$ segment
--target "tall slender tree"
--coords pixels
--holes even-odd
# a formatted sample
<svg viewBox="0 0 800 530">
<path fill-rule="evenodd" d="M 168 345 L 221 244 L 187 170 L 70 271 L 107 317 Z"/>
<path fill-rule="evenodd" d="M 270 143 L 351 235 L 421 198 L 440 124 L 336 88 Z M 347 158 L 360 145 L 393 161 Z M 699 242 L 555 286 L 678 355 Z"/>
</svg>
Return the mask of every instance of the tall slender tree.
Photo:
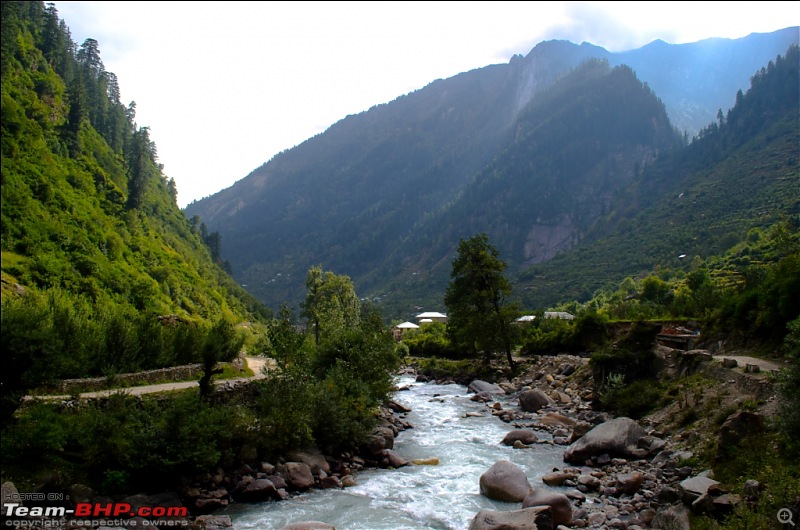
<svg viewBox="0 0 800 530">
<path fill-rule="evenodd" d="M 360 318 L 360 302 L 355 292 L 353 284 L 349 276 L 335 274 L 329 271 L 323 271 L 321 266 L 312 266 L 308 271 L 306 280 L 307 294 L 303 309 L 303 315 L 308 319 L 309 327 L 314 330 L 315 343 L 319 344 L 322 339 L 331 337 L 339 331 L 357 326 Z"/>
<path fill-rule="evenodd" d="M 493 353 L 503 350 L 512 373 L 517 369 L 512 357 L 513 339 L 512 323 L 518 312 L 516 305 L 509 301 L 512 289 L 510 283 L 504 274 L 507 265 L 499 256 L 498 250 L 490 244 L 486 233 L 480 233 L 466 240 L 462 239 L 458 247 L 458 254 L 452 263 L 451 280 L 447 287 L 444 300 L 448 313 L 447 331 L 452 343 L 458 347 L 469 350 L 476 358 L 482 351 L 486 364 L 490 362 Z"/>
</svg>

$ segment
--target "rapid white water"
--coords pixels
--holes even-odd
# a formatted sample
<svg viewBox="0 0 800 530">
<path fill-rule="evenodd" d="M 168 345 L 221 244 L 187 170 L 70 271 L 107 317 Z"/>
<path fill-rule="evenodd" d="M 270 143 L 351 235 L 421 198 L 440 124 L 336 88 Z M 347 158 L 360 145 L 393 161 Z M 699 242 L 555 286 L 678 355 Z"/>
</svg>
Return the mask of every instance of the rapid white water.
<svg viewBox="0 0 800 530">
<path fill-rule="evenodd" d="M 401 432 L 395 440 L 394 450 L 409 460 L 434 457 L 440 460 L 439 466 L 412 465 L 394 470 L 378 469 L 365 470 L 356 474 L 357 486 L 339 490 L 312 490 L 285 501 L 254 504 L 234 504 L 225 511 L 231 517 L 235 530 L 277 530 L 290 523 L 305 521 L 322 521 L 344 530 L 465 530 L 480 509 L 512 510 L 521 509 L 521 503 L 505 503 L 490 500 L 479 493 L 479 477 L 497 461 L 503 459 L 512 461 L 523 469 L 532 485 L 543 488 L 541 477 L 555 468 L 563 467 L 563 446 L 537 445 L 527 449 L 514 449 L 499 443 L 513 427 L 492 416 L 487 405 L 471 401 L 465 386 L 416 383 L 413 378 L 405 376 L 398 379 L 398 386 L 410 386 L 409 390 L 396 392 L 395 400 L 413 409 L 406 419 L 415 427 Z M 498 395 L 505 408 L 517 408 Z M 466 417 L 467 412 L 481 412 L 483 417 Z M 537 433 L 540 438 L 547 438 L 548 433 Z"/>
</svg>

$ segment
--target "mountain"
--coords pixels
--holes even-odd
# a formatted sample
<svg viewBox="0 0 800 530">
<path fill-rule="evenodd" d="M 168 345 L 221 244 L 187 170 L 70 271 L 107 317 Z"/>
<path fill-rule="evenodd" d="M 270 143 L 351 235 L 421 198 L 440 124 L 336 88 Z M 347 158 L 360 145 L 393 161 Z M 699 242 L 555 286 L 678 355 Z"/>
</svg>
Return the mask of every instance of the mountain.
<svg viewBox="0 0 800 530">
<path fill-rule="evenodd" d="M 293 149 L 282 152 L 230 188 L 188 206 L 184 213 L 220 233 L 235 278 L 266 304 L 297 303 L 304 292 L 303 281 L 309 267 L 316 264 L 352 277 L 359 293 L 379 298 L 393 317 L 407 316 L 418 305 L 438 308 L 457 240 L 471 231 L 489 231 L 515 272 L 549 259 L 583 240 L 595 224 L 615 209 L 615 202 L 646 166 L 689 139 L 735 101 L 737 92 L 747 88 L 750 76 L 798 41 L 798 27 L 767 34 L 754 34 L 739 40 L 715 39 L 680 46 L 656 42 L 637 50 L 615 54 L 593 45 L 554 41 L 540 43 L 526 57 L 516 56 L 507 64 L 493 65 L 434 82 L 424 88 L 345 119 Z"/>
<path fill-rule="evenodd" d="M 586 299 L 597 289 L 621 281 L 626 275 L 634 276 L 658 269 L 683 269 L 698 257 L 718 256 L 737 243 L 751 237 L 753 228 L 763 228 L 785 218 L 797 218 L 800 212 L 800 56 L 796 44 L 783 55 L 754 73 L 750 90 L 738 93 L 735 106 L 701 131 L 699 139 L 684 149 L 672 152 L 646 168 L 625 191 L 615 208 L 602 218 L 586 236 L 582 244 L 526 271 L 518 279 L 518 287 L 527 305 L 540 306 L 571 299 Z"/>
<path fill-rule="evenodd" d="M 222 318 L 234 323 L 260 320 L 270 311 L 225 273 L 222 262 L 214 257 L 213 235 L 190 223 L 177 205 L 175 183 L 164 176 L 148 128 L 135 122 L 135 104 L 122 105 L 115 75 L 104 69 L 97 42 L 90 38 L 78 47 L 52 4 L 37 2 L 2 2 L 2 223 L 3 351 L 9 364 L 2 382 L 6 391 L 27 373 L 39 381 L 47 375 L 58 378 L 105 375 L 199 360 L 197 344 L 184 343 L 182 358 L 159 341 L 166 340 L 160 322 L 186 322 L 189 335 Z M 41 363 L 42 374 L 32 374 L 31 363 Z"/>
</svg>

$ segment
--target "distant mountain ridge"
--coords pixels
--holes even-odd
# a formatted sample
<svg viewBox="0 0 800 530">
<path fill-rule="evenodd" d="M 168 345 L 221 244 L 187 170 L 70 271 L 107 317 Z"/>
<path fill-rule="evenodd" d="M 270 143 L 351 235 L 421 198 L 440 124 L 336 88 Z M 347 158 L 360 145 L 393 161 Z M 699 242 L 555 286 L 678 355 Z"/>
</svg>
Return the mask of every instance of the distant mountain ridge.
<svg viewBox="0 0 800 530">
<path fill-rule="evenodd" d="M 738 40 L 714 39 L 676 46 L 660 42 L 616 55 L 596 46 L 558 41 L 541 42 L 526 57 L 516 56 L 507 64 L 493 65 L 434 82 L 424 88 L 342 120 L 297 147 L 283 152 L 226 190 L 187 206 L 186 216 L 197 216 L 222 235 L 224 251 L 236 278 L 267 305 L 296 302 L 302 297 L 304 272 L 314 263 L 354 278 L 359 294 L 378 297 L 388 303 L 408 284 L 407 301 L 392 306 L 399 312 L 411 304 L 436 304 L 458 236 L 495 226 L 502 254 L 517 270 L 548 259 L 578 242 L 598 219 L 610 212 L 614 199 L 641 171 L 691 129 L 673 125 L 684 122 L 698 131 L 731 105 L 754 73 L 798 42 L 798 27 L 767 34 L 754 34 Z M 561 107 L 547 108 L 539 102 L 558 102 L 556 86 L 591 58 L 599 79 L 612 75 L 627 79 L 623 93 L 644 95 L 641 108 L 625 122 L 631 127 L 622 143 L 578 171 L 573 182 L 585 199 L 563 197 L 536 205 L 517 201 L 516 216 L 528 226 L 509 225 L 510 204 L 521 196 L 512 185 L 498 194 L 486 195 L 481 189 L 495 172 L 501 180 L 510 184 L 509 169 L 520 170 L 509 161 L 529 153 L 519 142 L 545 121 L 559 128 Z M 595 123 L 592 137 L 581 128 L 581 117 L 571 116 L 570 130 L 558 131 L 563 143 L 580 136 L 572 155 L 550 156 L 541 150 L 529 169 L 536 178 L 557 183 L 565 162 L 576 165 L 592 144 L 607 143 L 607 128 Z M 635 127 L 647 132 L 648 141 L 636 140 Z M 539 129 L 539 142 L 545 142 L 554 135 Z M 544 212 L 563 203 L 569 203 L 567 210 Z M 593 124 L 592 108 L 581 110 Z M 592 87 L 575 97 L 592 97 Z M 609 105 L 598 100 L 594 105 L 598 111 Z M 601 193 L 598 204 L 592 204 L 593 192 Z M 491 199 L 492 208 L 486 208 L 480 200 Z M 605 118 L 618 123 L 619 113 Z M 528 239 L 520 246 L 521 233 Z"/>
</svg>

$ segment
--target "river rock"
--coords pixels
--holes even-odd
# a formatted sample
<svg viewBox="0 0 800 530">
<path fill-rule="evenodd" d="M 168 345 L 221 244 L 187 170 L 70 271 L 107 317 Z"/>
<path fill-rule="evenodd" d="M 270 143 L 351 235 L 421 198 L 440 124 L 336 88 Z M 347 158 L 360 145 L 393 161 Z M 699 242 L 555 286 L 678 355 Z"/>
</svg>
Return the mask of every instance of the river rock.
<svg viewBox="0 0 800 530">
<path fill-rule="evenodd" d="M 626 417 L 620 417 L 605 422 L 598 425 L 568 447 L 564 454 L 564 461 L 572 463 L 583 463 L 588 458 L 604 454 L 623 457 L 641 457 L 640 453 L 647 453 L 637 447 L 638 440 L 644 435 L 644 430 L 636 421 Z"/>
<path fill-rule="evenodd" d="M 497 385 L 480 380 L 474 380 L 469 384 L 468 389 L 468 393 L 473 392 L 477 394 L 486 393 L 494 395 L 497 394 L 505 394 L 505 390 L 501 387 Z"/>
<path fill-rule="evenodd" d="M 386 427 L 376 427 L 367 439 L 367 447 L 373 455 L 379 455 L 384 449 L 392 449 L 394 445 L 394 432 L 390 429 Z"/>
<path fill-rule="evenodd" d="M 577 422 L 573 419 L 568 417 L 561 414 L 551 412 L 543 415 L 539 420 L 540 424 L 548 426 L 563 427 L 570 427 L 575 426 Z"/>
<path fill-rule="evenodd" d="M 616 477 L 616 487 L 619 494 L 633 495 L 640 489 L 645 480 L 645 476 L 642 472 L 634 471 L 627 474 L 621 474 Z"/>
<path fill-rule="evenodd" d="M 382 454 L 388 466 L 393 468 L 397 468 L 406 466 L 410 465 L 410 461 L 403 457 L 395 451 L 387 449 Z"/>
<path fill-rule="evenodd" d="M 202 530 L 225 530 L 233 528 L 232 521 L 229 515 L 203 515 L 196 517 L 193 525 Z"/>
<path fill-rule="evenodd" d="M 439 458 L 435 457 L 428 458 L 413 459 L 411 464 L 418 465 L 438 465 L 440 462 Z"/>
<path fill-rule="evenodd" d="M 284 473 L 286 482 L 291 489 L 296 490 L 304 490 L 314 486 L 314 478 L 308 465 L 300 462 L 287 462 L 285 465 L 285 469 Z"/>
<path fill-rule="evenodd" d="M 249 481 L 243 481 L 236 487 L 235 492 L 236 499 L 242 502 L 260 502 L 275 498 L 277 489 L 271 481 L 266 479 L 256 479 Z"/>
<path fill-rule="evenodd" d="M 542 478 L 542 482 L 549 486 L 557 487 L 558 486 L 562 486 L 567 479 L 573 478 L 571 474 L 561 471 L 556 471 L 546 474 Z"/>
<path fill-rule="evenodd" d="M 542 391 L 538 389 L 531 389 L 520 393 L 518 398 L 520 406 L 525 412 L 536 412 L 545 406 L 553 403 L 553 400 Z"/>
<path fill-rule="evenodd" d="M 505 511 L 481 510 L 473 519 L 468 530 L 549 530 L 553 528 L 552 512 L 549 506 L 538 506 L 521 510 Z"/>
<path fill-rule="evenodd" d="M 529 445 L 537 442 L 538 438 L 533 431 L 526 429 L 516 429 L 507 433 L 501 442 L 503 445 L 512 446 L 518 441 L 524 444 Z"/>
<path fill-rule="evenodd" d="M 491 466 L 479 479 L 480 493 L 488 498 L 504 502 L 521 502 L 532 488 L 522 468 L 507 460 L 500 460 Z"/>
<path fill-rule="evenodd" d="M 331 470 L 330 466 L 326 459 L 319 449 L 315 447 L 312 447 L 299 450 L 290 451 L 286 456 L 286 461 L 292 461 L 301 462 L 307 465 L 311 468 L 317 466 L 327 474 L 330 474 Z"/>
<path fill-rule="evenodd" d="M 523 500 L 522 507 L 527 508 L 539 506 L 548 506 L 552 509 L 553 515 L 553 525 L 567 525 L 571 523 L 572 519 L 572 506 L 570 501 L 564 494 L 552 492 L 541 488 L 534 488 Z"/>
<path fill-rule="evenodd" d="M 717 481 L 703 475 L 699 475 L 694 477 L 688 478 L 680 482 L 679 488 L 683 502 L 688 505 L 693 504 L 698 498 L 707 493 L 708 490 L 711 486 L 719 484 Z"/>
<path fill-rule="evenodd" d="M 657 529 L 691 530 L 688 511 L 683 505 L 673 505 L 665 509 L 658 511 L 652 521 L 650 527 Z"/>
</svg>

